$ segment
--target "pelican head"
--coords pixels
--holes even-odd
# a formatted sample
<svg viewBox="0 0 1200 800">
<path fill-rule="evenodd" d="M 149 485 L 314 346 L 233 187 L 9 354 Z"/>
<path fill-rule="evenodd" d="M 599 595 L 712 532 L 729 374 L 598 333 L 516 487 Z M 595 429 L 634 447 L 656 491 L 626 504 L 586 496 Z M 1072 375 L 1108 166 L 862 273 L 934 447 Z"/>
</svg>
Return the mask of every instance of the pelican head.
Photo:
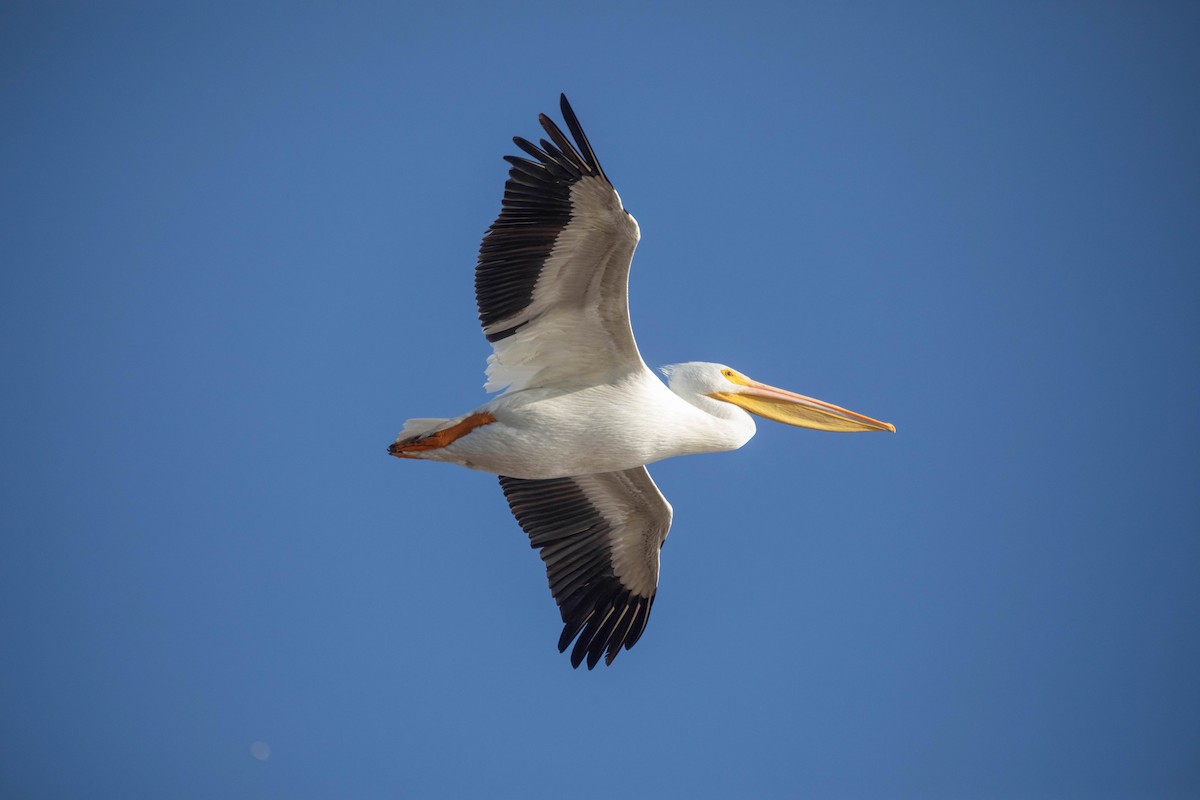
<svg viewBox="0 0 1200 800">
<path fill-rule="evenodd" d="M 732 404 L 758 416 L 790 425 L 818 430 L 837 432 L 885 431 L 895 432 L 894 426 L 829 403 L 758 382 L 725 365 L 703 362 L 692 362 L 664 367 L 663 371 L 668 377 L 671 389 L 685 398 L 707 398 Z"/>
</svg>

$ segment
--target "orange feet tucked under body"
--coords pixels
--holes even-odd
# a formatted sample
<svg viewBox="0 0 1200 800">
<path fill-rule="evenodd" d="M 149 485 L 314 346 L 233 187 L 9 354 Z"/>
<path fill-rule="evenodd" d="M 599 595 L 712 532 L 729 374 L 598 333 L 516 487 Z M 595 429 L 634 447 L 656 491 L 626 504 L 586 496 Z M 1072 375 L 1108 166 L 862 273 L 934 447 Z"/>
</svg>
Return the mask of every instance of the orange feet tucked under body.
<svg viewBox="0 0 1200 800">
<path fill-rule="evenodd" d="M 396 441 L 387 449 L 391 455 L 402 458 L 414 458 L 416 453 L 443 448 L 482 426 L 496 422 L 496 418 L 488 413 L 484 412 L 472 414 L 450 427 Z"/>
</svg>

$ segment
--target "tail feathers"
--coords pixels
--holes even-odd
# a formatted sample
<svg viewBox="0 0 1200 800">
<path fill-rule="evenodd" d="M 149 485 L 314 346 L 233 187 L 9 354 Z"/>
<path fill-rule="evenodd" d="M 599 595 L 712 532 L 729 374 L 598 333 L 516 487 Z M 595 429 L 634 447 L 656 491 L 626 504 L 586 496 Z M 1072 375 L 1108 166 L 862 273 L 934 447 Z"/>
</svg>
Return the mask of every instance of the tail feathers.
<svg viewBox="0 0 1200 800">
<path fill-rule="evenodd" d="M 414 418 L 406 421 L 396 440 L 398 442 L 402 442 L 408 439 L 415 439 L 433 432 L 452 421 L 447 418 Z"/>
</svg>

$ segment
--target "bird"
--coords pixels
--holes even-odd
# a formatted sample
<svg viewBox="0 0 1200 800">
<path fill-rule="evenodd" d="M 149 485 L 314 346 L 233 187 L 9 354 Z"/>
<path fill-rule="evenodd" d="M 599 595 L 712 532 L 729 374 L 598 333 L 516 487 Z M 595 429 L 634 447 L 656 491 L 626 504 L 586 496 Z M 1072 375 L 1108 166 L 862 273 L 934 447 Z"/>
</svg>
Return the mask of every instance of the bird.
<svg viewBox="0 0 1200 800">
<path fill-rule="evenodd" d="M 661 549 L 671 525 L 673 509 L 648 474 L 646 465 L 670 457 L 738 449 L 756 433 L 755 416 L 795 426 L 832 432 L 893 431 L 895 426 L 816 399 L 763 384 L 721 363 L 691 362 L 662 367 L 665 383 L 644 362 L 635 343 L 628 308 L 628 277 L 640 230 L 605 172 L 564 93 L 559 106 L 571 139 L 545 113 L 538 116 L 546 136 L 536 144 L 519 136 L 512 140 L 524 154 L 504 156 L 509 168 L 499 215 L 482 237 L 474 278 L 479 320 L 491 348 L 484 389 L 497 395 L 471 412 L 452 418 L 409 418 L 387 452 L 399 458 L 446 462 L 496 474 L 513 516 L 540 554 L 563 623 L 558 652 L 571 648 L 571 667 L 610 665 L 622 649 L 633 648 L 645 631 L 657 590 Z"/>
</svg>

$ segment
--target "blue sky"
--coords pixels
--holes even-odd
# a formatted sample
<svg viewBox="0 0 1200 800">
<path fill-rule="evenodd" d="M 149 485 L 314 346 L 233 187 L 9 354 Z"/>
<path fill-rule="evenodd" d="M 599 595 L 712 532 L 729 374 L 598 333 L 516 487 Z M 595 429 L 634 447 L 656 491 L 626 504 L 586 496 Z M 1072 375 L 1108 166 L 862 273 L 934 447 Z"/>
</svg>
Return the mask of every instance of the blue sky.
<svg viewBox="0 0 1200 800">
<path fill-rule="evenodd" d="M 716 797 L 939 798 L 1194 797 L 1200 790 L 1200 322 L 1199 10 L 1189 3 L 743 4 L 736 12 L 687 4 L 237 5 L 8 3 L 0 11 L 0 346 L 5 380 L 0 609 L 0 785 L 10 797 Z M 837 436 L 767 424 L 740 452 L 662 462 L 651 471 L 676 510 L 653 617 L 642 641 L 607 670 L 574 671 L 554 647 L 560 624 L 541 569 L 491 475 L 388 458 L 384 450 L 406 417 L 458 415 L 481 403 L 486 344 L 476 326 L 471 273 L 481 234 L 498 211 L 511 135 L 531 136 L 565 90 L 643 234 L 631 281 L 635 333 L 650 364 L 707 359 L 897 424 L 897 435 Z"/>
</svg>

